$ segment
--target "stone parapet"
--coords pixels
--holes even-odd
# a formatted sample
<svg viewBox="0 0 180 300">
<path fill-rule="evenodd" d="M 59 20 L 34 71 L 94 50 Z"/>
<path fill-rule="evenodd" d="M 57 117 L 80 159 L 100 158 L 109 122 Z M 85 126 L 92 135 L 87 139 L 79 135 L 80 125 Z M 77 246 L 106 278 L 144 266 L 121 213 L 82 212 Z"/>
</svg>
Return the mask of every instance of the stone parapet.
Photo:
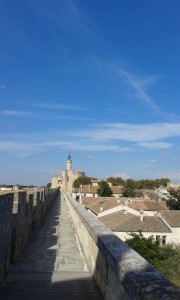
<svg viewBox="0 0 180 300">
<path fill-rule="evenodd" d="M 0 280 L 2 280 L 4 276 L 7 272 L 11 263 L 12 263 L 16 260 L 28 239 L 32 232 L 38 227 L 47 211 L 48 211 L 52 203 L 55 199 L 59 191 L 58 189 L 44 189 L 34 189 L 26 191 L 12 192 L 0 195 Z"/>
<path fill-rule="evenodd" d="M 112 231 L 106 228 L 100 221 L 72 198 L 69 193 L 63 193 L 63 196 L 66 201 L 79 241 L 89 269 L 93 275 L 95 280 L 99 287 L 103 298 L 107 300 L 117 300 L 121 299 L 126 300 L 151 300 L 157 300 L 161 299 L 172 300 L 180 299 L 180 290 L 178 289 L 149 263 L 137 253 L 112 233 Z"/>
<path fill-rule="evenodd" d="M 2 279 L 4 275 L 7 271 L 9 267 L 10 263 L 11 249 L 11 243 L 12 229 L 13 217 L 12 213 L 13 205 L 13 193 L 8 193 L 1 195 L 0 196 L 0 279 Z"/>
</svg>

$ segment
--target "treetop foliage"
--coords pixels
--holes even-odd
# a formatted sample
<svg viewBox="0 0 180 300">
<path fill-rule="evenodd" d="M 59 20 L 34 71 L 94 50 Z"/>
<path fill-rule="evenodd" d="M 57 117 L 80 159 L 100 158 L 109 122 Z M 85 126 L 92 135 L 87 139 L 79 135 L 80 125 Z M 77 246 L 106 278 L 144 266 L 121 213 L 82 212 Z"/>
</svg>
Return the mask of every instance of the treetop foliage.
<svg viewBox="0 0 180 300">
<path fill-rule="evenodd" d="M 157 244 L 153 237 L 153 236 L 146 238 L 143 236 L 141 232 L 138 234 L 131 234 L 131 238 L 127 239 L 126 243 L 149 262 L 153 265 L 171 281 L 180 288 L 180 245 L 170 244 L 165 245 L 161 247 Z"/>
<path fill-rule="evenodd" d="M 78 178 L 74 180 L 73 185 L 74 188 L 78 188 L 82 185 L 86 185 L 91 184 L 91 179 L 92 179 L 91 177 L 83 176 L 79 176 Z"/>
<path fill-rule="evenodd" d="M 120 177 L 109 177 L 105 180 L 108 182 L 112 183 L 113 186 L 120 186 L 124 185 L 124 180 Z"/>
<path fill-rule="evenodd" d="M 135 233 L 131 234 L 132 238 L 126 240 L 126 243 L 143 257 L 152 264 L 160 258 L 159 251 L 159 247 L 155 241 L 154 240 L 153 236 L 146 238 L 140 233 L 138 234 Z"/>
<path fill-rule="evenodd" d="M 167 199 L 166 203 L 170 210 L 180 210 L 180 189 L 176 190 L 171 188 L 169 191 L 170 196 L 168 200 Z"/>
<path fill-rule="evenodd" d="M 97 190 L 98 196 L 101 197 L 111 197 L 112 195 L 113 194 L 111 189 L 108 183 L 107 182 L 102 180 L 103 181 L 100 181 L 98 185 L 99 185 L 99 188 Z"/>
<path fill-rule="evenodd" d="M 170 180 L 167 178 L 160 178 L 162 179 L 157 179 L 153 180 L 145 179 L 139 180 L 127 179 L 124 183 L 123 196 L 126 197 L 133 197 L 137 196 L 137 190 L 148 189 L 155 189 L 161 187 L 165 187 Z"/>
</svg>

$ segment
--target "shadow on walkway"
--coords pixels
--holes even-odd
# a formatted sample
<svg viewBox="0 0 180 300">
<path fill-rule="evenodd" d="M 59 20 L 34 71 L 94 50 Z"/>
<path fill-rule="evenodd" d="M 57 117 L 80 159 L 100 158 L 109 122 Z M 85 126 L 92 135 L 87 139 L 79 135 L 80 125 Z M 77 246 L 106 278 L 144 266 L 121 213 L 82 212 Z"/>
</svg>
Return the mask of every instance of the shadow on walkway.
<svg viewBox="0 0 180 300">
<path fill-rule="evenodd" d="M 68 299 L 88 299 L 102 299 L 97 287 L 92 278 L 91 274 L 87 270 L 86 264 L 78 245 L 73 227 L 64 201 L 61 202 L 60 196 L 59 194 L 45 219 L 37 231 L 32 235 L 15 264 L 12 265 L 9 272 L 0 285 L 0 299 L 5 300 L 32 300 L 41 299 L 45 300 Z"/>
</svg>

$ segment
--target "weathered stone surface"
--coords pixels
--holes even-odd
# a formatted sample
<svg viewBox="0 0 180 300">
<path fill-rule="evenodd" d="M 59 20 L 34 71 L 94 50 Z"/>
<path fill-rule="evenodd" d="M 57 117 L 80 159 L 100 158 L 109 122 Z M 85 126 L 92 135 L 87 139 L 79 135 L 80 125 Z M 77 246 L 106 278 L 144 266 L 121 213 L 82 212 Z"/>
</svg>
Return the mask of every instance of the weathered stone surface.
<svg viewBox="0 0 180 300">
<path fill-rule="evenodd" d="M 89 270 L 91 271 L 100 289 L 104 299 L 112 300 L 121 299 L 125 300 L 128 299 L 138 300 L 143 299 L 150 300 L 157 300 L 161 299 L 172 300 L 180 299 L 180 290 L 178 289 L 142 257 L 134 251 L 116 236 L 108 229 L 94 216 L 88 212 L 67 193 L 62 193 L 65 199 L 71 215 L 79 240 L 84 255 L 86 259 Z"/>
<path fill-rule="evenodd" d="M 10 264 L 11 246 L 12 225 L 13 221 L 12 215 L 13 199 L 13 194 L 7 193 L 9 194 L 0 195 L 0 280 L 1 280 L 8 269 Z"/>
<path fill-rule="evenodd" d="M 71 299 L 89 299 L 98 300 L 102 299 L 98 289 L 92 277 L 91 273 L 87 271 L 87 266 L 78 243 L 74 226 L 73 226 L 66 204 L 58 196 L 54 202 L 49 212 L 37 231 L 33 232 L 31 237 L 22 252 L 18 259 L 11 267 L 7 275 L 0 285 L 0 299 L 16 300 L 23 299 L 35 300 L 44 299 L 48 300 Z"/>
<path fill-rule="evenodd" d="M 0 195 L 0 281 L 7 272 L 11 263 L 15 261 L 21 252 L 27 240 L 31 234 L 32 230 L 34 230 L 38 227 L 49 208 L 59 192 L 58 189 L 50 189 L 52 190 L 44 189 L 34 190 L 30 190 L 26 192 L 23 191 L 7 193 Z"/>
</svg>

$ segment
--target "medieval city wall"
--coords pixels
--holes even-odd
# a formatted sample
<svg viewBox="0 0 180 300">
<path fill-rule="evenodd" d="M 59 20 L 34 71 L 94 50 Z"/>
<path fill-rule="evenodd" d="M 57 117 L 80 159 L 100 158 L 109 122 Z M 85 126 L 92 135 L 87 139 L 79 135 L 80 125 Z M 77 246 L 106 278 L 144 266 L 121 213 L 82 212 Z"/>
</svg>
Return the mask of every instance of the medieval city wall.
<svg viewBox="0 0 180 300">
<path fill-rule="evenodd" d="M 32 189 L 34 190 L 5 193 L 0 195 L 0 280 L 2 280 L 4 276 L 8 271 L 10 264 L 16 260 L 28 239 L 32 232 L 35 231 L 40 224 L 47 211 L 48 211 L 52 203 L 55 199 L 59 191 L 58 189 Z"/>
<path fill-rule="evenodd" d="M 79 241 L 83 253 L 86 259 L 89 271 L 91 272 L 99 288 L 104 299 L 113 300 L 117 300 L 121 299 L 128 300 L 139 300 L 144 299 L 148 300 L 152 299 L 156 300 L 161 299 L 172 300 L 179 299 L 180 291 L 149 263 L 137 253 L 116 236 L 103 224 L 94 216 L 84 209 L 85 208 L 74 200 L 68 193 L 63 193 L 63 196 L 66 201 Z"/>
</svg>

